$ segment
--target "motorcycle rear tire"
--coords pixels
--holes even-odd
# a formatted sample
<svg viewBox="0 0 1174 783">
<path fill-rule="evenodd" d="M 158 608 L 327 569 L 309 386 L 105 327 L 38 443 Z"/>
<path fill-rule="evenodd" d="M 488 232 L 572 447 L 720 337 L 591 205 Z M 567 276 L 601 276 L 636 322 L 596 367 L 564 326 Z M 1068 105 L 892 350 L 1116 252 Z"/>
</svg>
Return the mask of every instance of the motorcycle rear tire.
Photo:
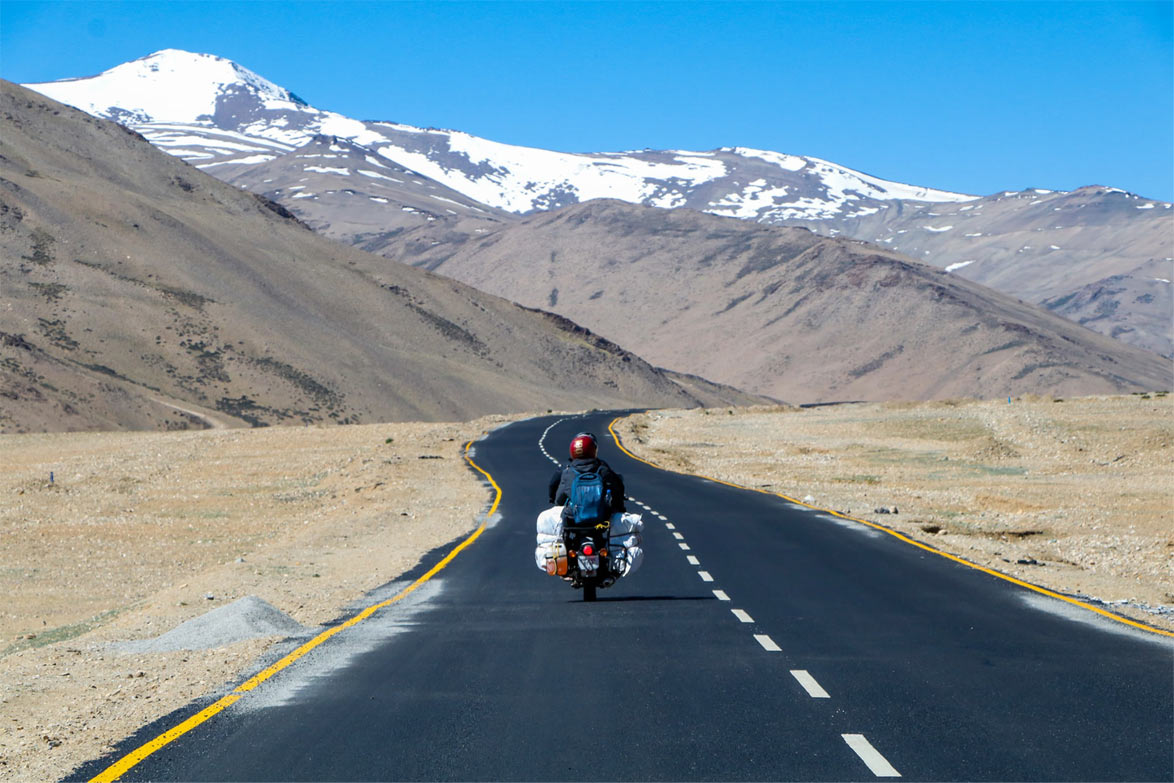
<svg viewBox="0 0 1174 783">
<path fill-rule="evenodd" d="M 596 601 L 596 591 L 597 585 L 594 580 L 589 580 L 583 584 L 583 600 L 586 602 L 592 602 Z"/>
</svg>

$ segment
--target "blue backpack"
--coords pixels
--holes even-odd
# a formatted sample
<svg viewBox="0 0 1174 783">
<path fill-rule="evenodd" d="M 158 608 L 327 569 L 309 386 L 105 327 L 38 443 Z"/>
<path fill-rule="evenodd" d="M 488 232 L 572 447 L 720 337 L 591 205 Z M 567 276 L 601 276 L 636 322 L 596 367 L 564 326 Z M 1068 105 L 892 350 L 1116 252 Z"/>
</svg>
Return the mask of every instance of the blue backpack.
<svg viewBox="0 0 1174 783">
<path fill-rule="evenodd" d="M 602 478 L 597 472 L 578 473 L 573 481 L 567 505 L 569 513 L 568 515 L 575 525 L 594 525 L 609 519 L 609 502 L 603 486 Z"/>
</svg>

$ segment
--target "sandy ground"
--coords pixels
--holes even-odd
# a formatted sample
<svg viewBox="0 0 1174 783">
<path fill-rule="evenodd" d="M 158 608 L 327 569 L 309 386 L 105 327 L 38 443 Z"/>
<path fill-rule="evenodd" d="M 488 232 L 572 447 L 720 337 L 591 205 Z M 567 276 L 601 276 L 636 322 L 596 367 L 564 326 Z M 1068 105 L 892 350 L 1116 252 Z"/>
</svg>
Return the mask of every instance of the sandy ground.
<svg viewBox="0 0 1174 783">
<path fill-rule="evenodd" d="M 628 446 L 641 456 L 663 466 L 765 489 L 881 524 L 969 560 L 1065 594 L 1095 597 L 1117 612 L 1164 629 L 1174 630 L 1174 397 L 1133 395 L 1056 400 L 1045 398 L 976 402 L 857 404 L 806 409 L 778 408 L 655 412 L 632 417 L 618 427 Z"/>
<path fill-rule="evenodd" d="M 152 638 L 189 619 L 244 596 L 257 595 L 309 627 L 337 618 L 344 606 L 414 566 L 423 554 L 473 529 L 491 494 L 463 461 L 464 443 L 505 420 L 494 417 L 458 424 L 399 424 L 161 433 L 101 433 L 1 436 L 0 589 L 5 597 L 0 614 L 0 780 L 57 780 L 78 764 L 97 757 L 138 728 L 239 677 L 277 637 L 250 640 L 211 650 L 132 654 L 120 652 L 111 642 Z"/>
</svg>

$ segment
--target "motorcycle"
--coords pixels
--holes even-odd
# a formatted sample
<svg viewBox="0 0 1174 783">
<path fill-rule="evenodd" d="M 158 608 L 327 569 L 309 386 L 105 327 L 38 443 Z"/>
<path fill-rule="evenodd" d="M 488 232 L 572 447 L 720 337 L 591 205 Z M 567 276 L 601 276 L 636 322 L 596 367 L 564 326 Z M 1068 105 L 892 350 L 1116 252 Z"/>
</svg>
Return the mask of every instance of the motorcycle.
<svg viewBox="0 0 1174 783">
<path fill-rule="evenodd" d="M 609 587 L 615 582 L 616 576 L 611 573 L 609 552 L 608 548 L 610 523 L 606 521 L 600 524 L 579 526 L 569 523 L 564 525 L 563 542 L 567 558 L 567 572 L 564 578 L 568 578 L 574 588 L 583 590 L 583 601 L 591 602 L 596 600 L 597 589 Z"/>
<path fill-rule="evenodd" d="M 612 586 L 619 578 L 628 576 L 638 569 L 643 559 L 640 532 L 644 526 L 638 514 L 616 514 L 610 519 L 594 524 L 576 524 L 561 517 L 562 507 L 553 507 L 539 515 L 535 559 L 539 569 L 570 583 L 572 587 L 583 590 L 583 601 L 591 602 L 596 600 L 598 590 Z"/>
</svg>

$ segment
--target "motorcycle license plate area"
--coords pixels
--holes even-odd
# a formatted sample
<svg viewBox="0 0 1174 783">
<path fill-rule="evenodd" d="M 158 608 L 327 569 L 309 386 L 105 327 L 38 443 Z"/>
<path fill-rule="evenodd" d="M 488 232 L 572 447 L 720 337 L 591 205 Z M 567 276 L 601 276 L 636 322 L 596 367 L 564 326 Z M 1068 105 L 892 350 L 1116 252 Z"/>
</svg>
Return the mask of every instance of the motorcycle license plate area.
<svg viewBox="0 0 1174 783">
<path fill-rule="evenodd" d="M 599 555 L 580 555 L 578 558 L 579 570 L 590 573 L 598 570 L 599 564 Z"/>
</svg>

